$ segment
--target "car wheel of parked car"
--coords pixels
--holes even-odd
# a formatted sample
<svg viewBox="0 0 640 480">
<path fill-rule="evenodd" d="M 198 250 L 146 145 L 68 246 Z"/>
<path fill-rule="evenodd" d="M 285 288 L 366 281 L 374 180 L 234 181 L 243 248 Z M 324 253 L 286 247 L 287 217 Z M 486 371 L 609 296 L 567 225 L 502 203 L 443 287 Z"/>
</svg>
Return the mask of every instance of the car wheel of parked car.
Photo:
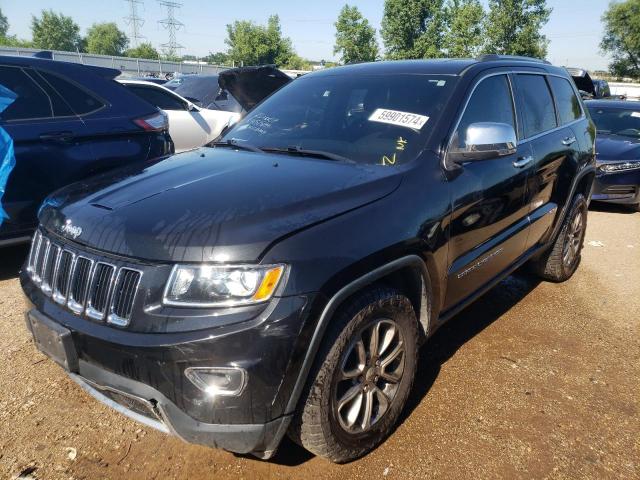
<svg viewBox="0 0 640 480">
<path fill-rule="evenodd" d="M 339 463 L 351 461 L 365 454 L 377 446 L 392 432 L 412 387 L 417 363 L 418 335 L 416 315 L 409 299 L 393 289 L 378 287 L 352 298 L 338 313 L 330 326 L 318 355 L 316 365 L 310 375 L 307 390 L 296 413 L 289 433 L 292 439 L 313 453 Z"/>
<path fill-rule="evenodd" d="M 587 216 L 588 206 L 584 195 L 578 193 L 574 198 L 571 208 L 565 219 L 559 234 L 551 248 L 544 254 L 533 262 L 534 271 L 545 280 L 560 282 L 568 280 L 576 270 L 580 262 L 587 223 Z"/>
</svg>

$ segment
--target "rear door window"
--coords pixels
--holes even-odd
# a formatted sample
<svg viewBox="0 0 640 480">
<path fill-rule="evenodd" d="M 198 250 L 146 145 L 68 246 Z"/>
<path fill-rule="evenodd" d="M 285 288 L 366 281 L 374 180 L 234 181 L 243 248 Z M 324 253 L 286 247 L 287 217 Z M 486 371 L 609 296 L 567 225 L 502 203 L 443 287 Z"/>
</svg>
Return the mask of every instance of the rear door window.
<svg viewBox="0 0 640 480">
<path fill-rule="evenodd" d="M 105 105 L 98 99 L 85 90 L 65 79 L 55 74 L 40 70 L 39 73 L 66 102 L 77 115 L 85 115 L 101 108 Z"/>
<path fill-rule="evenodd" d="M 0 83 L 5 87 L 14 92 L 17 96 L 16 100 L 3 111 L 0 115 L 0 120 L 4 121 L 49 118 L 53 117 L 53 111 L 52 102 L 49 96 L 24 70 L 18 67 L 6 66 L 0 66 Z"/>
<path fill-rule="evenodd" d="M 549 77 L 549 81 L 554 93 L 561 123 L 564 124 L 569 123 L 581 117 L 582 113 L 580 103 L 569 81 L 563 78 L 557 77 Z"/>
<path fill-rule="evenodd" d="M 488 77 L 481 81 L 476 87 L 467 105 L 454 137 L 453 143 L 454 147 L 465 148 L 464 141 L 467 129 L 472 123 L 485 122 L 493 122 L 502 123 L 510 125 L 515 129 L 514 111 L 511 90 L 506 75 L 497 75 Z"/>
<path fill-rule="evenodd" d="M 553 99 L 544 75 L 524 74 L 519 74 L 515 76 L 518 83 L 518 89 L 522 102 L 522 113 L 524 125 L 524 137 L 528 138 L 543 132 L 557 127 L 557 122 Z"/>
</svg>

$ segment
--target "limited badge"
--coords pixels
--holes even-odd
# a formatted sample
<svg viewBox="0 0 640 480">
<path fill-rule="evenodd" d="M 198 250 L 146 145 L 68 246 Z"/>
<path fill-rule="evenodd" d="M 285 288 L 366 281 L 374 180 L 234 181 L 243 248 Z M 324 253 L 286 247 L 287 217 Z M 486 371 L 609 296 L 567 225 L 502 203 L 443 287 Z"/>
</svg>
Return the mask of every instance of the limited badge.
<svg viewBox="0 0 640 480">
<path fill-rule="evenodd" d="M 369 118 L 369 121 L 377 122 L 399 126 L 410 128 L 416 130 L 420 130 L 425 124 L 430 117 L 411 113 L 385 109 L 376 109 Z"/>
</svg>

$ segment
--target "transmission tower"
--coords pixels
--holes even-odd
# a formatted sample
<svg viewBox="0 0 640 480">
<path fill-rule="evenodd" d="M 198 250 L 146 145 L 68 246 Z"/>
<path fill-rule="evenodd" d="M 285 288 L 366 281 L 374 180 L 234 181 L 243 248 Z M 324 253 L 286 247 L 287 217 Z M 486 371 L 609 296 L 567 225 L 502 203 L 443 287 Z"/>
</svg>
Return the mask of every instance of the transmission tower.
<svg viewBox="0 0 640 480">
<path fill-rule="evenodd" d="M 161 45 L 165 50 L 166 54 L 169 56 L 175 56 L 177 50 L 184 47 L 176 42 L 176 31 L 183 27 L 185 24 L 175 19 L 175 9 L 179 8 L 183 5 L 177 2 L 166 0 L 158 0 L 159 4 L 167 9 L 167 17 L 157 22 L 169 31 L 169 41 L 166 43 Z"/>
<path fill-rule="evenodd" d="M 143 0 L 125 0 L 129 5 L 129 15 L 126 17 L 124 17 L 125 22 L 130 28 L 130 33 L 129 38 L 133 47 L 137 47 L 140 40 L 146 38 L 140 34 L 140 29 L 144 24 L 145 20 L 138 16 L 138 5 L 143 5 Z"/>
</svg>

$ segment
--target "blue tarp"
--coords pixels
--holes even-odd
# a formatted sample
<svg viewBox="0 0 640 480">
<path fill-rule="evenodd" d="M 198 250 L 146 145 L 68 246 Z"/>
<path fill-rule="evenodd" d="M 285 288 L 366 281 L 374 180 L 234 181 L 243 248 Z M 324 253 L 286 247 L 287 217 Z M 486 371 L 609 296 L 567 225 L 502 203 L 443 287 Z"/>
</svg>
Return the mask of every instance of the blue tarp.
<svg viewBox="0 0 640 480">
<path fill-rule="evenodd" d="M 8 217 L 2 206 L 2 198 L 4 194 L 9 175 L 15 164 L 15 159 L 13 143 L 12 139 L 4 129 L 0 126 L 0 227 L 4 219 Z M 15 93 L 0 84 L 0 113 L 13 103 L 17 97 Z"/>
</svg>

